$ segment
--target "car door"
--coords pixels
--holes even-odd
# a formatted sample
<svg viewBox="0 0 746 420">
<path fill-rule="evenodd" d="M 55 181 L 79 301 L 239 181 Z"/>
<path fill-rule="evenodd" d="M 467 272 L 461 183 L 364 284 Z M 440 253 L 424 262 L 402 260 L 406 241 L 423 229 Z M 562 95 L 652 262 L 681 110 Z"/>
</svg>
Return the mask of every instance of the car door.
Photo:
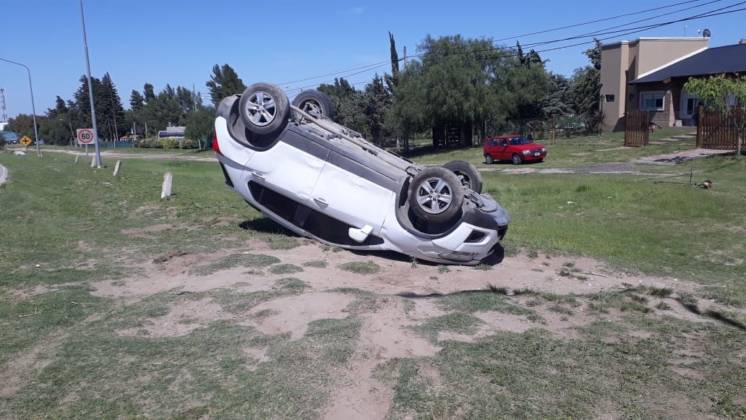
<svg viewBox="0 0 746 420">
<path fill-rule="evenodd" d="M 252 175 L 252 179 L 261 183 L 281 194 L 301 203 L 308 205 L 312 203 L 312 194 L 328 154 L 328 149 L 310 141 L 306 144 L 306 148 L 314 148 L 319 150 L 301 150 L 284 142 L 280 141 L 267 151 L 253 153 L 247 165 Z"/>
<path fill-rule="evenodd" d="M 498 142 L 497 153 L 500 160 L 508 160 L 512 157 L 511 156 L 509 148 L 509 143 L 507 139 L 503 138 L 498 140 Z"/>
<path fill-rule="evenodd" d="M 373 234 L 378 234 L 388 211 L 395 204 L 396 196 L 394 192 L 374 180 L 383 178 L 381 174 L 352 158 L 332 151 L 320 174 L 314 190 L 313 197 L 314 203 L 317 209 L 334 218 L 356 228 L 362 228 L 367 225 L 371 226 Z"/>
</svg>

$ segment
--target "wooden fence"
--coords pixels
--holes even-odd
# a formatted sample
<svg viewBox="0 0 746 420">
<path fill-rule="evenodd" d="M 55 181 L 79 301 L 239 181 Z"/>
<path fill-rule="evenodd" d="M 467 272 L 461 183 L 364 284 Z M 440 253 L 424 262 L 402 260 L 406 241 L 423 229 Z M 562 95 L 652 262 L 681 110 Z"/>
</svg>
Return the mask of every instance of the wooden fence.
<svg viewBox="0 0 746 420">
<path fill-rule="evenodd" d="M 727 113 L 721 113 L 714 111 L 706 111 L 700 108 L 697 129 L 697 147 L 709 149 L 728 150 L 734 150 L 737 148 L 738 134 L 738 123 L 744 116 L 744 110 L 733 110 Z"/>
<path fill-rule="evenodd" d="M 625 138 L 624 145 L 630 147 L 648 146 L 649 138 L 650 118 L 648 112 L 644 111 L 628 111 L 625 116 Z"/>
</svg>

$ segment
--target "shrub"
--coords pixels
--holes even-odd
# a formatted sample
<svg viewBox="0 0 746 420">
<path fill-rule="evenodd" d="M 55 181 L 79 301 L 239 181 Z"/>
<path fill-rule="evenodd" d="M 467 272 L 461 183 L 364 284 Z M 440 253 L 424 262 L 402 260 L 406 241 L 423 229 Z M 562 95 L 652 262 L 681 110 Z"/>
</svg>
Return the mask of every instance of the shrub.
<svg viewBox="0 0 746 420">
<path fill-rule="evenodd" d="M 198 148 L 198 144 L 195 140 L 189 139 L 184 139 L 182 142 L 182 143 L 181 147 L 185 149 L 191 149 Z"/>
<path fill-rule="evenodd" d="M 140 139 L 135 142 L 136 147 L 143 148 L 160 148 L 161 146 L 157 138 L 151 138 L 146 138 Z"/>
<path fill-rule="evenodd" d="M 174 149 L 179 147 L 179 140 L 172 138 L 165 138 L 159 140 L 160 146 L 164 149 Z"/>
</svg>

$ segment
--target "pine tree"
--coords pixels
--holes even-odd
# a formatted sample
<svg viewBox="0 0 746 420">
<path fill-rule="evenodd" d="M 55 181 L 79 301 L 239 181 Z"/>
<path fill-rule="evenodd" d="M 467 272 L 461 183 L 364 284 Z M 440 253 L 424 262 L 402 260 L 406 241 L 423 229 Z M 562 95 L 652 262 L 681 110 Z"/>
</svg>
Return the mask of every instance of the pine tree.
<svg viewBox="0 0 746 420">
<path fill-rule="evenodd" d="M 392 73 L 391 76 L 391 82 L 390 84 L 394 87 L 398 85 L 400 70 L 398 53 L 396 47 L 394 36 L 390 31 L 389 34 L 390 51 L 391 69 Z"/>
<path fill-rule="evenodd" d="M 227 64 L 225 64 L 221 67 L 217 64 L 212 68 L 213 73 L 210 79 L 206 84 L 209 90 L 212 102 L 216 108 L 222 99 L 231 95 L 238 94 L 244 91 L 246 87 L 233 68 Z"/>
<path fill-rule="evenodd" d="M 132 90 L 130 97 L 130 108 L 134 111 L 139 111 L 144 107 L 144 103 L 145 101 L 143 96 L 140 92 L 136 90 Z"/>
<path fill-rule="evenodd" d="M 154 88 L 152 84 L 148 83 L 145 83 L 143 91 L 145 104 L 151 101 L 156 98 L 155 97 Z"/>
</svg>

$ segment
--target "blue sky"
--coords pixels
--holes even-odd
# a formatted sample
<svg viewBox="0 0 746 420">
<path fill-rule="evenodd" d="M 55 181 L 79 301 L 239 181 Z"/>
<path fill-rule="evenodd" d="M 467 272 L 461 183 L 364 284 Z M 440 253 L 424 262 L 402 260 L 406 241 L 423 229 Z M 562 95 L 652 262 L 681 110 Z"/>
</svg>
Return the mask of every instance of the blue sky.
<svg viewBox="0 0 746 420">
<path fill-rule="evenodd" d="M 436 36 L 460 33 L 465 36 L 498 38 L 675 3 L 675 0 L 636 1 L 620 2 L 611 0 L 545 1 L 452 1 L 321 1 L 311 2 L 234 0 L 196 1 L 148 0 L 86 0 L 86 11 L 93 75 L 99 77 L 109 71 L 127 107 L 130 90 L 150 81 L 159 90 L 167 84 L 195 87 L 207 99 L 205 84 L 214 63 L 230 63 L 247 84 L 255 81 L 286 82 L 380 62 L 389 59 L 387 30 L 395 34 L 399 48 L 406 46 L 410 54 L 427 34 Z M 85 67 L 81 36 L 78 0 L 0 0 L 1 34 L 0 57 L 26 63 L 32 68 L 37 109 L 40 114 L 53 104 L 55 95 L 71 98 Z M 679 24 L 625 37 L 695 35 L 698 28 L 712 29 L 711 46 L 731 44 L 746 36 L 743 24 L 746 12 Z M 9 116 L 32 111 L 23 69 L 0 63 L 0 87 L 6 88 Z M 544 54 L 552 71 L 566 75 L 586 63 L 582 46 Z M 525 43 L 573 35 L 639 19 L 642 15 L 521 39 Z M 724 0 L 694 10 L 670 15 L 676 18 L 732 4 L 737 0 Z M 349 77 L 352 82 L 368 80 L 375 71 L 386 71 L 386 66 Z M 321 82 L 324 78 L 291 85 L 295 87 Z"/>
</svg>

